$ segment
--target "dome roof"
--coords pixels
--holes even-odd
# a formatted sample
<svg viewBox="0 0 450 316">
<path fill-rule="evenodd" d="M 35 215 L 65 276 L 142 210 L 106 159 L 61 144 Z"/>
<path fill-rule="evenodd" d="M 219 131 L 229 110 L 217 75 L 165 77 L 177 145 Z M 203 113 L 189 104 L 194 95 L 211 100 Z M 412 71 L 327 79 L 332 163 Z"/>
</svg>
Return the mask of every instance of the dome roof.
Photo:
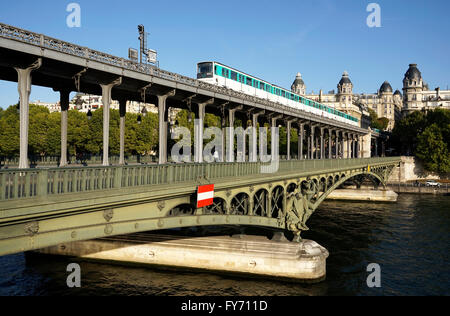
<svg viewBox="0 0 450 316">
<path fill-rule="evenodd" d="M 294 87 L 296 85 L 305 85 L 301 75 L 300 73 L 297 73 L 296 78 L 293 83 Z"/>
<path fill-rule="evenodd" d="M 421 73 L 418 69 L 417 66 L 417 64 L 410 64 L 409 67 L 408 71 L 405 74 L 405 78 L 412 80 L 413 79 L 420 79 L 422 78 Z"/>
<path fill-rule="evenodd" d="M 342 76 L 341 81 L 340 79 L 339 85 L 348 84 L 352 84 L 351 79 L 350 81 L 348 73 L 349 72 L 345 71 Z"/>
<path fill-rule="evenodd" d="M 393 90 L 390 84 L 388 83 L 390 82 L 385 81 L 380 88 L 380 92 L 382 93 L 386 92 L 391 93 L 393 92 Z"/>
<path fill-rule="evenodd" d="M 398 90 L 397 89 L 394 93 L 394 95 L 398 95 L 402 96 L 401 92 Z"/>
</svg>

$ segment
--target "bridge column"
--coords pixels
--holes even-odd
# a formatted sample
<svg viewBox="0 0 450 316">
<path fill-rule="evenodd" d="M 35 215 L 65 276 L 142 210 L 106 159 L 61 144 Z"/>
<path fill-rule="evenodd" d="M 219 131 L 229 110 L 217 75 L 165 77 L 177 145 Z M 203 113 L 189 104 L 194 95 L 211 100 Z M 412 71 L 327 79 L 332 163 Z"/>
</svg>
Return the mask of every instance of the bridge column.
<svg viewBox="0 0 450 316">
<path fill-rule="evenodd" d="M 252 136 L 252 149 L 250 157 L 250 162 L 257 162 L 257 137 L 257 130 L 258 116 L 262 114 L 264 112 L 259 112 L 261 113 L 253 113 L 252 116 L 252 129 L 253 127 Z"/>
<path fill-rule="evenodd" d="M 341 158 L 340 157 L 339 150 L 339 130 L 336 130 L 335 147 L 335 152 L 336 150 L 335 157 L 337 159 Z"/>
<path fill-rule="evenodd" d="M 357 158 L 357 143 L 356 145 L 357 139 L 355 134 L 353 134 L 352 137 L 353 150 L 352 151 L 352 158 Z"/>
<path fill-rule="evenodd" d="M 127 99 L 123 98 L 119 100 L 119 104 L 120 124 L 120 150 L 119 165 L 123 165 L 125 164 L 124 155 L 124 151 L 125 143 L 124 145 L 125 139 L 125 125 L 126 107 Z"/>
<path fill-rule="evenodd" d="M 332 159 L 332 134 L 333 130 L 332 129 L 328 129 L 328 134 L 329 138 L 328 143 L 328 159 Z"/>
<path fill-rule="evenodd" d="M 227 148 L 226 152 L 227 158 L 227 162 L 234 162 L 234 127 L 235 113 L 236 109 L 229 109 L 229 124 L 227 140 Z"/>
<path fill-rule="evenodd" d="M 167 110 L 166 103 L 168 97 L 173 97 L 177 91 L 173 90 L 163 95 L 157 95 L 158 101 L 158 105 L 159 127 L 159 150 L 158 154 L 159 156 L 158 163 L 163 164 L 167 163 L 167 127 L 166 114 Z"/>
<path fill-rule="evenodd" d="M 292 121 L 287 121 L 287 160 L 291 160 L 290 157 L 290 148 L 291 134 L 290 136 L 291 129 L 291 125 Z"/>
<path fill-rule="evenodd" d="M 194 153 L 194 162 L 199 163 L 203 163 L 203 138 L 204 126 L 205 110 L 206 106 L 212 104 L 214 101 L 214 99 L 211 99 L 206 102 L 198 104 L 198 118 L 197 123 L 195 127 L 196 131 L 194 132 L 195 136 Z"/>
<path fill-rule="evenodd" d="M 298 145 L 298 158 L 299 160 L 303 160 L 303 148 L 304 130 L 304 123 L 300 123 L 299 126 L 300 126 L 299 130 Z"/>
<path fill-rule="evenodd" d="M 103 115 L 103 166 L 109 166 L 109 131 L 110 115 L 111 93 L 113 87 L 121 84 L 123 78 L 120 78 L 109 84 L 100 84 L 102 91 Z"/>
<path fill-rule="evenodd" d="M 274 132 L 273 132 L 276 127 L 277 120 L 281 118 L 282 116 L 283 115 L 279 115 L 275 117 L 272 117 L 272 122 L 271 141 L 271 155 L 272 161 L 275 161 L 279 159 L 278 154 L 279 156 L 279 148 L 275 148 L 277 147 L 273 145 L 277 143 L 279 144 L 280 143 L 276 141 L 276 136 Z"/>
<path fill-rule="evenodd" d="M 311 125 L 311 155 L 310 159 L 314 159 L 315 158 L 314 155 L 314 149 L 315 143 L 314 134 L 315 126 Z"/>
<path fill-rule="evenodd" d="M 320 159 L 324 159 L 324 127 L 321 127 L 320 130 L 321 134 L 320 135 Z"/>
<path fill-rule="evenodd" d="M 346 132 L 342 132 L 342 157 L 343 159 L 347 159 L 348 157 L 348 143 L 347 139 L 348 137 L 348 133 Z"/>
<path fill-rule="evenodd" d="M 68 117 L 69 101 L 70 95 L 70 90 L 61 90 L 60 93 L 61 118 L 61 148 L 60 167 L 64 167 L 67 166 L 67 139 Z"/>
<path fill-rule="evenodd" d="M 29 98 L 31 91 L 31 81 L 32 83 L 31 72 L 34 70 L 39 68 L 42 64 L 42 60 L 40 57 L 36 62 L 29 67 L 24 69 L 18 68 L 13 68 L 17 71 L 18 77 L 18 89 L 20 100 L 20 107 L 19 111 L 20 121 L 20 148 L 19 169 L 24 169 L 29 168 L 28 155 L 28 142 L 29 120 Z"/>
</svg>

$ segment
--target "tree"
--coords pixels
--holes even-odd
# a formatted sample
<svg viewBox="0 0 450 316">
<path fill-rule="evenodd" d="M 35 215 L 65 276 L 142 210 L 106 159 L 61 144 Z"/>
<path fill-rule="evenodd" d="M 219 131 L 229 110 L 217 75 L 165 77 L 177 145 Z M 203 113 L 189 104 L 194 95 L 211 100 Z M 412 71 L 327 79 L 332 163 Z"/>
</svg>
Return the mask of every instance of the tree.
<svg viewBox="0 0 450 316">
<path fill-rule="evenodd" d="M 392 132 L 392 143 L 395 148 L 398 148 L 401 154 L 412 155 L 415 153 L 417 145 L 418 140 L 418 136 L 423 132 L 427 124 L 425 116 L 423 112 L 419 111 L 415 111 L 403 118 L 398 122 L 396 124 Z"/>
<path fill-rule="evenodd" d="M 389 121 L 390 120 L 384 117 L 380 118 L 379 119 L 377 113 L 373 110 L 369 108 L 368 110 L 370 115 L 371 121 L 371 128 L 379 129 L 380 130 L 384 130 L 387 128 Z"/>
<path fill-rule="evenodd" d="M 441 173 L 446 173 L 450 172 L 450 156 L 448 138 L 445 142 L 442 131 L 436 123 L 435 123 L 430 126 L 426 128 L 422 134 L 418 137 L 417 156 L 420 159 L 424 162 L 425 169 L 431 171 Z"/>
<path fill-rule="evenodd" d="M 2 112 L 2 115 L 0 119 L 0 156 L 8 157 L 10 158 L 19 156 L 20 131 L 19 126 L 19 116 L 18 105 L 11 105 L 6 110 Z"/>
</svg>

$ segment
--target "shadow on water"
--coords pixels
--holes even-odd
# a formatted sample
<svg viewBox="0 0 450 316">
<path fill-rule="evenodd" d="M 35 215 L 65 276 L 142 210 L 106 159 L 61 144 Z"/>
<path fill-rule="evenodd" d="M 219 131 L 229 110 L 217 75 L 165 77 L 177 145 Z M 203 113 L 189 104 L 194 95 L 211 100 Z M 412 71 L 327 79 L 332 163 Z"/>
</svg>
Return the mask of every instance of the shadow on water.
<svg viewBox="0 0 450 316">
<path fill-rule="evenodd" d="M 302 233 L 303 238 L 315 240 L 331 252 L 327 262 L 327 280 L 317 284 L 302 284 L 224 275 L 201 272 L 167 271 L 144 267 L 131 267 L 81 261 L 75 258 L 22 254 L 0 257 L 0 295 L 195 295 L 327 295 L 450 295 L 450 290 L 448 255 L 450 250 L 448 233 L 450 229 L 449 214 L 450 198 L 443 196 L 400 195 L 398 203 L 390 204 L 325 201 L 308 222 L 310 231 Z M 81 289 L 71 289 L 66 286 L 66 266 L 73 261 L 81 265 Z M 381 288 L 368 288 L 365 282 L 370 272 L 366 271 L 367 265 L 372 262 L 381 265 Z M 208 228 L 209 235 L 235 234 L 239 232 L 235 227 L 217 228 Z M 170 234 L 182 236 L 205 235 L 201 229 L 170 230 Z M 250 229 L 245 233 L 266 235 L 270 238 L 273 232 L 261 229 Z"/>
</svg>

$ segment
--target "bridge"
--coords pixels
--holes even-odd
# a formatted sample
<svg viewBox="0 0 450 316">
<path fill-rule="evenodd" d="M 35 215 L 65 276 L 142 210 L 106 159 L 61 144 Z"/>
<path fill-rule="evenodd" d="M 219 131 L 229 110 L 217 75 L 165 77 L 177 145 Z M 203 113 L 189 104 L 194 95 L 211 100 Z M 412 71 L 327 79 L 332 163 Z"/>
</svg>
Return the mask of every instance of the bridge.
<svg viewBox="0 0 450 316">
<path fill-rule="evenodd" d="M 371 131 L 360 127 L 334 121 L 327 118 L 162 70 L 149 65 L 141 64 L 0 23 L 0 80 L 17 81 L 20 98 L 20 154 L 18 168 L 0 170 L 0 255 L 38 249 L 67 242 L 146 231 L 180 227 L 219 225 L 261 226 L 279 230 L 290 230 L 299 240 L 301 231 L 307 230 L 306 221 L 328 195 L 347 180 L 369 177 L 377 184 L 385 185 L 392 168 L 400 162 L 400 158 L 370 158 Z M 101 165 L 71 168 L 67 163 L 67 117 L 69 94 L 73 91 L 103 95 L 103 153 Z M 32 84 L 51 88 L 61 93 L 61 157 L 57 168 L 29 168 L 28 151 L 28 120 L 29 98 Z M 125 110 L 127 101 L 146 101 L 157 104 L 159 115 L 159 147 L 157 163 L 144 165 L 126 165 L 124 153 Z M 278 168 L 271 173 L 261 173 L 266 165 L 257 159 L 257 129 L 250 133 L 251 143 L 248 162 L 245 153 L 235 153 L 233 128 L 236 116 L 251 122 L 251 126 L 268 122 L 275 128 L 280 122 L 287 127 L 287 157 L 277 162 Z M 198 123 L 195 138 L 193 163 L 168 163 L 168 127 L 167 116 L 169 107 L 182 108 L 194 112 Z M 203 122 L 206 111 L 221 116 L 231 127 L 231 137 L 227 136 L 227 144 L 232 150 L 222 154 L 216 163 L 204 163 L 203 158 Z M 120 155 L 117 165 L 111 165 L 109 154 L 109 110 L 111 99 L 120 100 Z M 198 185 L 215 184 L 213 205 L 201 208 L 195 208 Z M 298 155 L 291 157 L 290 142 L 290 129 L 296 125 L 299 132 Z M 276 158 L 272 149 L 272 160 Z"/>
</svg>

